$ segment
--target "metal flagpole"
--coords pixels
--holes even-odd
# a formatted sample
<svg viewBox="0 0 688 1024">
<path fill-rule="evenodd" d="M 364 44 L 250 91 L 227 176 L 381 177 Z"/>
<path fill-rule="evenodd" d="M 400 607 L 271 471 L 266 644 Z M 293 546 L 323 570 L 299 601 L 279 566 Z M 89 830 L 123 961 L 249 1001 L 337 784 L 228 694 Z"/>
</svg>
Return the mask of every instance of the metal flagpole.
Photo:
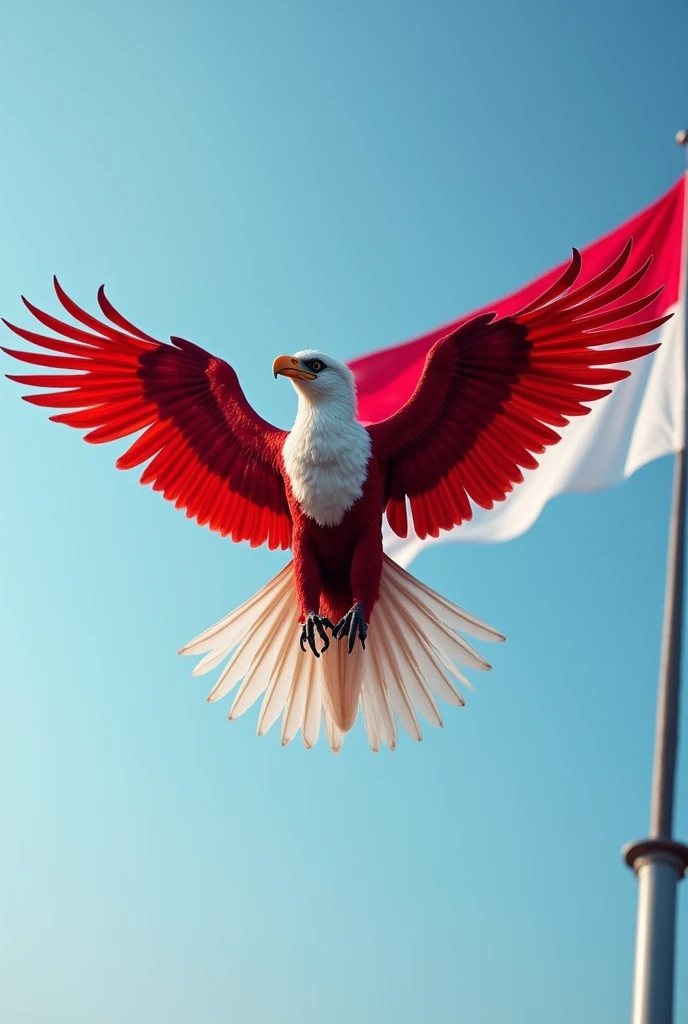
<svg viewBox="0 0 688 1024">
<path fill-rule="evenodd" d="M 670 528 L 662 650 L 657 709 L 650 828 L 649 837 L 626 846 L 623 851 L 624 860 L 634 871 L 638 880 L 638 903 L 632 1019 L 632 1024 L 673 1024 L 673 1010 L 677 885 L 688 868 L 688 847 L 672 838 L 678 737 L 681 670 L 686 518 L 686 486 L 688 471 L 685 447 L 688 429 L 688 328 L 684 352 L 686 368 L 686 398 L 684 402 L 684 448 L 676 455 Z M 688 195 L 684 219 L 682 289 L 685 302 L 688 256 Z M 688 147 L 688 130 L 676 135 L 677 144 Z"/>
</svg>

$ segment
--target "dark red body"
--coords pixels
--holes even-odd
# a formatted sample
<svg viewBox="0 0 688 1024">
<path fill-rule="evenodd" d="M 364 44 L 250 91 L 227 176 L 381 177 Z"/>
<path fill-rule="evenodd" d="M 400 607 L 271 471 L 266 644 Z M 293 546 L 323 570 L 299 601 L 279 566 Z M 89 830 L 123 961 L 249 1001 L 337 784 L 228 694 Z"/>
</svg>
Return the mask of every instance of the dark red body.
<svg viewBox="0 0 688 1024">
<path fill-rule="evenodd" d="M 356 603 L 361 602 L 368 622 L 378 596 L 382 565 L 382 519 L 384 511 L 383 477 L 374 455 L 370 460 L 368 476 L 361 497 L 345 515 L 341 523 L 333 527 L 323 527 L 305 515 L 291 493 L 288 477 L 284 474 L 288 501 L 293 523 L 292 540 L 295 576 L 302 619 L 310 612 L 318 612 L 336 622 Z"/>
</svg>

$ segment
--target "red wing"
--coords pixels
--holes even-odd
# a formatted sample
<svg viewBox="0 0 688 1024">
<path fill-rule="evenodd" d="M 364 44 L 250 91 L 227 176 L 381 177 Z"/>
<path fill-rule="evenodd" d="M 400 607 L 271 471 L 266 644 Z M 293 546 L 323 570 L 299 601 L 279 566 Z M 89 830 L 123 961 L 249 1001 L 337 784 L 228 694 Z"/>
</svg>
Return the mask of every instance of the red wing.
<svg viewBox="0 0 688 1024">
<path fill-rule="evenodd" d="M 627 321 L 656 299 L 659 291 L 621 306 L 608 307 L 636 286 L 650 264 L 620 281 L 616 281 L 630 256 L 631 241 L 605 273 L 571 292 L 583 264 L 576 249 L 568 269 L 547 292 L 516 315 L 496 320 L 493 314 L 475 318 L 435 344 L 427 356 L 423 373 L 413 396 L 396 414 L 368 428 L 377 458 L 386 470 L 386 509 L 389 525 L 401 537 L 407 536 L 406 498 L 410 503 L 415 531 L 420 538 L 439 535 L 439 529 L 450 529 L 473 516 L 469 499 L 488 510 L 523 480 L 522 468 L 536 468 L 535 457 L 561 438 L 552 427 L 564 427 L 571 417 L 590 413 L 587 404 L 611 393 L 596 386 L 617 382 L 631 372 L 607 366 L 641 357 L 658 348 L 656 344 L 597 351 L 599 346 L 625 341 L 653 330 L 670 317 L 640 323 Z"/>
<path fill-rule="evenodd" d="M 123 470 L 149 462 L 140 479 L 198 521 L 236 541 L 247 540 L 255 547 L 267 541 L 270 548 L 291 546 L 291 522 L 281 470 L 281 450 L 286 434 L 261 419 L 248 403 L 231 366 L 184 339 L 172 338 L 172 344 L 160 343 L 128 322 L 110 303 L 101 286 L 97 302 L 109 323 L 102 322 L 80 309 L 55 282 L 56 295 L 67 312 L 88 330 L 54 319 L 23 300 L 35 319 L 62 338 L 48 337 L 5 323 L 15 334 L 39 347 L 38 351 L 2 350 L 21 361 L 68 372 L 9 377 L 22 384 L 62 390 L 25 396 L 27 402 L 68 411 L 49 417 L 54 421 L 89 430 L 84 440 L 99 444 L 143 431 L 116 464 Z"/>
</svg>

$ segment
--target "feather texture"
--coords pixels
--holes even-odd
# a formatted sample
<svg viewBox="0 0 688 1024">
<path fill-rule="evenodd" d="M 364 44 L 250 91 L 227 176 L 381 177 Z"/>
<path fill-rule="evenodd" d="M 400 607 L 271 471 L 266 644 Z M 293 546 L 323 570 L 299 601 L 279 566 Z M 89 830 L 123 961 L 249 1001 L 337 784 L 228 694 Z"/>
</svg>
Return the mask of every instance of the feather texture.
<svg viewBox="0 0 688 1024">
<path fill-rule="evenodd" d="M 422 739 L 419 715 L 436 728 L 443 726 L 437 698 L 459 707 L 465 703 L 454 682 L 470 685 L 458 668 L 456 662 L 480 669 L 490 667 L 458 634 L 457 629 L 491 642 L 505 639 L 496 630 L 435 593 L 385 556 L 378 602 L 373 613 L 365 652 L 358 644 L 350 656 L 344 643 L 333 642 L 318 660 L 299 647 L 298 601 L 291 563 L 246 603 L 185 646 L 180 653 L 205 655 L 193 674 L 201 674 L 228 660 L 208 698 L 215 702 L 239 684 L 228 718 L 239 718 L 263 695 L 257 729 L 261 737 L 282 717 L 281 744 L 288 745 L 300 730 L 307 750 L 316 744 L 322 725 L 331 750 L 338 754 L 360 708 L 370 748 L 377 753 L 383 744 L 393 751 L 398 744 L 398 725 L 416 742 Z"/>
<path fill-rule="evenodd" d="M 537 468 L 537 456 L 561 438 L 556 429 L 566 426 L 570 417 L 588 414 L 588 404 L 610 394 L 608 386 L 628 376 L 630 371 L 613 365 L 644 357 L 658 345 L 619 345 L 658 328 L 669 317 L 642 318 L 643 311 L 655 303 L 661 288 L 610 309 L 609 304 L 634 291 L 649 268 L 649 261 L 632 274 L 622 277 L 632 250 L 631 241 L 602 273 L 575 289 L 582 267 L 581 255 L 575 249 L 570 265 L 542 295 L 515 315 L 495 320 L 495 314 L 481 314 L 436 342 L 428 353 L 422 376 L 411 398 L 393 415 L 368 427 L 375 454 L 385 469 L 387 518 L 392 531 L 404 538 L 408 533 L 407 506 L 409 502 L 415 534 L 421 539 L 451 528 L 472 517 L 472 503 L 489 510 L 523 479 L 522 470 Z"/>
<path fill-rule="evenodd" d="M 4 322 L 16 335 L 36 346 L 38 351 L 3 350 L 21 362 L 71 373 L 11 375 L 19 384 L 52 390 L 26 396 L 28 403 L 52 409 L 71 410 L 51 416 L 54 421 L 87 431 L 84 439 L 93 445 L 109 442 L 143 431 L 118 460 L 117 468 L 128 469 L 149 462 L 140 479 L 201 524 L 254 546 L 267 542 L 269 548 L 289 548 L 291 541 L 291 520 L 281 470 L 281 451 L 286 434 L 260 418 L 249 405 L 231 366 L 184 339 L 172 337 L 172 345 L 156 341 L 117 312 L 100 288 L 97 298 L 105 321 L 90 315 L 69 298 L 55 279 L 56 294 L 65 311 L 83 326 L 77 327 L 45 313 L 24 299 L 25 305 L 42 326 L 61 336 L 57 339 Z"/>
</svg>

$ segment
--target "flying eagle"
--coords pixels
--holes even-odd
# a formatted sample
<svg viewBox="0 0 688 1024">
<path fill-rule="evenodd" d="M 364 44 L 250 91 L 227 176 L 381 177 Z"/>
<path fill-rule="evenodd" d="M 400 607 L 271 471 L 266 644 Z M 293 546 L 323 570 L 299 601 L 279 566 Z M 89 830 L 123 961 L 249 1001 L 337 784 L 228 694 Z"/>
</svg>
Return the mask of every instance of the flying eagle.
<svg viewBox="0 0 688 1024">
<path fill-rule="evenodd" d="M 323 720 L 331 750 L 338 752 L 361 707 L 371 749 L 397 746 L 397 722 L 416 740 L 422 739 L 418 714 L 437 727 L 442 724 L 436 697 L 455 705 L 464 704 L 456 683 L 468 684 L 457 664 L 483 670 L 490 666 L 459 634 L 490 641 L 504 639 L 498 632 L 429 589 L 383 554 L 382 516 L 398 536 L 408 535 L 408 511 L 418 537 L 437 536 L 471 518 L 471 501 L 486 510 L 505 498 L 548 445 L 555 445 L 570 417 L 589 413 L 589 404 L 611 393 L 605 386 L 628 376 L 630 371 L 609 366 L 645 356 L 658 346 L 599 348 L 644 335 L 668 318 L 629 324 L 628 320 L 655 299 L 658 292 L 619 306 L 617 301 L 637 285 L 648 267 L 623 277 L 632 243 L 595 279 L 574 289 L 583 262 L 577 249 L 564 273 L 541 297 L 513 316 L 481 315 L 448 334 L 431 348 L 414 394 L 394 416 L 365 427 L 357 420 L 354 376 L 345 364 L 323 352 L 310 350 L 276 358 L 273 375 L 290 378 L 298 395 L 298 412 L 291 432 L 273 427 L 251 408 L 229 363 L 174 335 L 168 345 L 141 331 L 114 308 L 101 286 L 97 299 L 104 321 L 85 312 L 54 282 L 58 300 L 76 324 L 65 323 L 23 301 L 38 322 L 59 338 L 5 323 L 18 336 L 38 347 L 30 352 L 4 349 L 13 358 L 65 373 L 10 376 L 20 384 L 56 390 L 24 396 L 31 404 L 63 410 L 50 419 L 83 430 L 90 444 L 139 435 L 116 463 L 123 470 L 147 463 L 141 478 L 192 518 L 235 541 L 293 550 L 293 560 L 255 596 L 183 648 L 181 654 L 204 654 L 193 675 L 209 671 L 229 659 L 208 699 L 214 702 L 240 684 L 228 717 L 237 718 L 263 696 L 257 729 L 261 736 L 282 716 L 282 744 L 290 742 L 300 728 L 307 748 L 315 743 Z"/>
</svg>

